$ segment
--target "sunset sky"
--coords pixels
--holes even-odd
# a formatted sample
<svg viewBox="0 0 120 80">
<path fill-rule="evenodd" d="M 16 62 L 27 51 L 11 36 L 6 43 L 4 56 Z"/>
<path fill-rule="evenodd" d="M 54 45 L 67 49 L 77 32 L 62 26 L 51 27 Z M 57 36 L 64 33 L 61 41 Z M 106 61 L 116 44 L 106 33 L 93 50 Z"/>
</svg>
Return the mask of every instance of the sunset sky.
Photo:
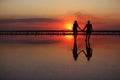
<svg viewBox="0 0 120 80">
<path fill-rule="evenodd" d="M 82 29 L 88 20 L 91 20 L 92 25 L 93 23 L 93 28 L 96 29 L 101 29 L 116 30 L 120 29 L 120 0 L 0 0 L 0 30 L 9 30 L 28 29 L 50 29 L 70 29 L 71 26 L 74 21 L 74 20 L 78 20 L 79 25 Z"/>
</svg>

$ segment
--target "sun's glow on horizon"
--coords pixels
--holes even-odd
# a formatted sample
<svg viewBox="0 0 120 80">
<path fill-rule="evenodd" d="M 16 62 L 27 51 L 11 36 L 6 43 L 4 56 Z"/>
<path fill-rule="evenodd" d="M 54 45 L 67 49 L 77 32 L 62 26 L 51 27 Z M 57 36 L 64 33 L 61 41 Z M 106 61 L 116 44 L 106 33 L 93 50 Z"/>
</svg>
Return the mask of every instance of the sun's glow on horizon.
<svg viewBox="0 0 120 80">
<path fill-rule="evenodd" d="M 67 23 L 66 22 L 65 27 L 67 30 L 72 30 L 72 28 L 73 24 L 71 23 Z"/>
</svg>

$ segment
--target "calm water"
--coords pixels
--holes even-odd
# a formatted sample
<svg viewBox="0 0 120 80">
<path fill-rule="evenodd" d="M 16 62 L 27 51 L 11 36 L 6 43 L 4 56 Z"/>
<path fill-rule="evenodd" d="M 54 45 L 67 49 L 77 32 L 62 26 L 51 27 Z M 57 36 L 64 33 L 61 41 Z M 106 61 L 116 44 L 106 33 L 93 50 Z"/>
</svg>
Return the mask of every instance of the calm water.
<svg viewBox="0 0 120 80">
<path fill-rule="evenodd" d="M 120 37 L 118 36 L 92 36 L 90 41 L 90 45 L 93 51 L 92 57 L 91 57 L 89 62 L 86 57 L 83 53 L 82 54 L 81 52 L 76 61 L 74 59 L 72 51 L 74 46 L 74 41 L 73 36 L 23 36 L 13 36 L 2 37 L 1 35 L 0 40 L 0 80 L 120 80 Z M 86 49 L 85 36 L 78 36 L 76 43 L 77 43 L 78 52 L 83 49 L 86 53 Z"/>
</svg>

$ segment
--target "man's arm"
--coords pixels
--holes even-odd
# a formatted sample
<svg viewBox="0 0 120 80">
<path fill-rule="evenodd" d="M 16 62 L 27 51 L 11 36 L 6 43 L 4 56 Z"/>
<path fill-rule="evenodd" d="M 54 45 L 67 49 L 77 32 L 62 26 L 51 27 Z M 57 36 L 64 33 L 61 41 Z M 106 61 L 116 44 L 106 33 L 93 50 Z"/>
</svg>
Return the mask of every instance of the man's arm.
<svg viewBox="0 0 120 80">
<path fill-rule="evenodd" d="M 85 30 L 87 26 L 85 26 L 83 30 L 84 31 Z"/>
</svg>

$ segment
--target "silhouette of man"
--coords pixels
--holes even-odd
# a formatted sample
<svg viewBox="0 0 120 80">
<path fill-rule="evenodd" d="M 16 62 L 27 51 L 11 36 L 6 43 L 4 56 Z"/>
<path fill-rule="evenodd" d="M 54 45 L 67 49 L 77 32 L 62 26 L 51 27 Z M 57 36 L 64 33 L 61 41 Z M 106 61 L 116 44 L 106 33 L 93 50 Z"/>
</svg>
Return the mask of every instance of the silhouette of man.
<svg viewBox="0 0 120 80">
<path fill-rule="evenodd" d="M 86 55 L 88 62 L 92 56 L 92 49 L 91 49 L 89 40 L 87 41 L 86 42 L 86 51 L 87 53 Z"/>
<path fill-rule="evenodd" d="M 92 26 L 92 25 L 88 19 L 88 21 L 86 25 L 83 30 L 83 32 L 86 28 L 86 40 L 89 40 L 90 38 L 91 33 L 93 29 Z"/>
<path fill-rule="evenodd" d="M 75 19 L 73 26 L 73 32 L 74 38 L 77 38 L 77 28 L 79 28 L 81 30 L 76 20 Z"/>
<path fill-rule="evenodd" d="M 83 52 L 85 55 L 88 61 L 89 61 L 92 56 L 92 48 L 90 47 L 90 43 L 88 39 L 86 42 L 85 40 L 86 44 L 86 53 L 84 50 Z"/>
</svg>

